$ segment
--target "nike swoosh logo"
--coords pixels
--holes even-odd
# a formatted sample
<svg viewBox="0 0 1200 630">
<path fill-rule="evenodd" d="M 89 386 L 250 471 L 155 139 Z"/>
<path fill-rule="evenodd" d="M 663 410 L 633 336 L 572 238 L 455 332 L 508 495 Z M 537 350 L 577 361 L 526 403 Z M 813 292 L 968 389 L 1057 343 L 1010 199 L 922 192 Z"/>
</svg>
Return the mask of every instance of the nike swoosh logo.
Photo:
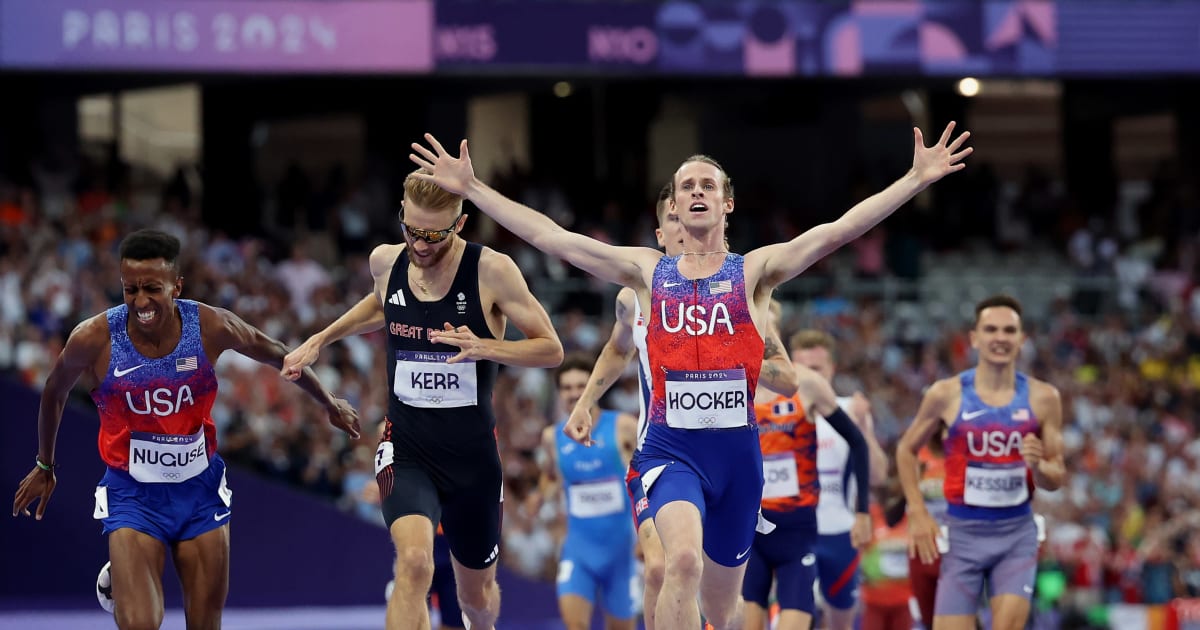
<svg viewBox="0 0 1200 630">
<path fill-rule="evenodd" d="M 231 515 L 231 511 L 227 511 L 226 513 L 222 514 L 214 514 L 214 520 L 219 522 L 223 520 Z"/>
<path fill-rule="evenodd" d="M 749 553 L 750 549 L 750 547 L 743 552 L 737 555 L 736 558 L 738 560 L 742 559 L 744 557 Z"/>
<path fill-rule="evenodd" d="M 146 366 L 148 364 L 140 364 L 123 370 L 118 368 L 119 369 L 114 369 L 113 375 L 116 377 L 121 377 L 134 371 Z"/>
<path fill-rule="evenodd" d="M 987 413 L 987 410 L 978 410 L 971 412 L 967 413 L 965 412 L 961 415 L 961 419 L 968 421 Z"/>
<path fill-rule="evenodd" d="M 678 286 L 683 283 L 679 282 L 664 282 L 662 286 L 664 287 L 662 288 L 669 288 L 673 287 Z"/>
</svg>

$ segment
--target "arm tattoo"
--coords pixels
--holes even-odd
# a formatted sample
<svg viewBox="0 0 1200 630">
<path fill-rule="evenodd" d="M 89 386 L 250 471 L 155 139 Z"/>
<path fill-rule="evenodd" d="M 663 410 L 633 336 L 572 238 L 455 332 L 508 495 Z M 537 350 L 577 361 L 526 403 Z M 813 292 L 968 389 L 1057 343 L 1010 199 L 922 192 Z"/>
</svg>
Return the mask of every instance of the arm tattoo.
<svg viewBox="0 0 1200 630">
<path fill-rule="evenodd" d="M 764 363 L 761 369 L 761 372 L 759 380 L 769 380 L 776 377 L 778 371 L 775 365 L 767 363 Z"/>
<path fill-rule="evenodd" d="M 764 359 L 768 360 L 784 355 L 782 351 L 775 339 L 772 335 L 764 340 Z"/>
</svg>

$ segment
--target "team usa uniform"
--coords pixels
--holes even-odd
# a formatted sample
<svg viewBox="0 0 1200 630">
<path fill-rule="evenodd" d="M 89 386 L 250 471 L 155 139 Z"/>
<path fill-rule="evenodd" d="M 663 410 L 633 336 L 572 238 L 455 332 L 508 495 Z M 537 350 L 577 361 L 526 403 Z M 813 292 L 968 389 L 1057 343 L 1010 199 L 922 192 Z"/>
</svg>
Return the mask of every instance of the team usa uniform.
<svg viewBox="0 0 1200 630">
<path fill-rule="evenodd" d="M 960 374 L 962 400 L 959 414 L 951 425 L 945 443 L 946 465 L 945 489 L 949 548 L 942 556 L 936 603 L 936 615 L 974 615 L 986 579 L 988 596 L 1011 595 L 1031 599 L 1036 571 L 1038 535 L 1030 504 L 1034 487 L 1032 474 L 1019 451 L 1023 435 L 1039 432 L 1039 423 L 1032 410 L 1027 376 L 1017 372 L 1014 397 L 1007 406 L 995 407 L 986 405 L 975 391 L 975 372 L 974 368 Z"/>
<path fill-rule="evenodd" d="M 100 416 L 99 452 L 108 469 L 96 489 L 94 518 L 102 521 L 104 534 L 126 527 L 168 543 L 191 539 L 230 522 L 232 493 L 225 483 L 225 464 L 217 453 L 216 429 L 210 414 L 217 391 L 216 375 L 203 347 L 197 302 L 181 299 L 175 301 L 181 320 L 181 338 L 172 353 L 158 359 L 147 358 L 135 349 L 127 333 L 128 307 L 120 304 L 105 311 L 111 340 L 111 356 L 105 377 L 91 393 Z"/>
<path fill-rule="evenodd" d="M 686 501 L 698 507 L 704 529 L 703 551 L 713 560 L 730 568 L 744 563 L 753 543 L 763 482 L 760 447 L 752 402 L 764 351 L 764 342 L 752 319 L 746 292 L 743 257 L 729 253 L 720 269 L 708 278 L 690 280 L 678 272 L 679 257 L 662 257 L 653 272 L 647 344 L 653 389 L 647 431 L 639 463 L 644 489 L 654 512 L 673 501 Z"/>
<path fill-rule="evenodd" d="M 813 546 L 817 531 L 817 506 L 821 489 L 816 468 L 817 436 L 815 425 L 809 421 L 798 395 L 790 397 L 778 396 L 772 402 L 755 404 L 763 462 L 764 483 L 761 507 L 764 518 L 776 526 L 770 533 L 756 533 L 742 587 L 743 598 L 766 609 L 774 577 L 779 607 L 813 614 L 815 610 L 813 586 L 817 576 Z"/>
<path fill-rule="evenodd" d="M 816 510 L 819 537 L 816 544 L 817 572 L 822 596 L 829 605 L 840 610 L 847 610 L 855 606 L 858 599 L 859 565 L 859 552 L 852 546 L 850 533 L 855 521 L 855 515 L 851 508 L 859 491 L 850 466 L 850 444 L 823 416 L 816 414 L 816 431 L 817 439 L 816 460 L 821 492 Z M 838 397 L 837 404 L 843 409 L 850 408 L 851 397 Z"/>
<path fill-rule="evenodd" d="M 429 342 L 429 331 L 442 329 L 444 322 L 467 327 L 481 339 L 493 339 L 480 302 L 478 265 L 482 246 L 468 242 L 449 290 L 440 301 L 420 302 L 408 287 L 408 251 L 402 252 L 393 266 L 383 305 L 387 330 L 389 400 L 385 431 L 376 454 L 375 467 L 381 493 L 383 515 L 388 526 L 402 516 L 420 514 L 442 525 L 450 552 L 465 567 L 479 571 L 495 563 L 499 554 L 502 489 L 502 472 L 497 447 L 491 399 L 497 368 L 491 361 L 465 361 L 451 365 L 446 361 L 458 353 L 453 347 Z"/>
<path fill-rule="evenodd" d="M 568 519 L 565 539 L 562 545 L 557 580 L 557 596 L 577 595 L 595 604 L 598 598 L 609 615 L 621 620 L 636 617 L 640 583 L 635 555 L 636 535 L 628 517 L 630 506 L 624 480 L 626 466 L 622 458 L 617 428 L 618 412 L 606 410 L 600 414 L 592 431 L 593 445 L 589 448 L 582 447 L 564 434 L 565 420 L 559 423 L 556 432 L 556 460 L 566 496 Z"/>
<path fill-rule="evenodd" d="M 634 299 L 634 324 L 632 328 L 632 340 L 638 356 L 639 408 L 636 445 L 631 457 L 626 476 L 626 485 L 634 515 L 635 531 L 640 531 L 641 525 L 652 517 L 653 513 L 643 487 L 640 471 L 640 460 L 642 447 L 648 427 L 648 412 L 650 401 L 652 384 L 650 378 L 651 373 L 646 345 L 647 333 L 646 323 L 639 301 Z"/>
</svg>

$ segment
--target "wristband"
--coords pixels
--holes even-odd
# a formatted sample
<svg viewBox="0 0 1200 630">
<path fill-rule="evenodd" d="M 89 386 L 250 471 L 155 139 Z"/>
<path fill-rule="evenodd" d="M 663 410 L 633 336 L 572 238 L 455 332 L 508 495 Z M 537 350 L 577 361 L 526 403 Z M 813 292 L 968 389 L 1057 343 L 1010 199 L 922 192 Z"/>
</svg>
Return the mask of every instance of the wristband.
<svg viewBox="0 0 1200 630">
<path fill-rule="evenodd" d="M 51 471 L 58 466 L 51 464 L 49 465 L 42 462 L 39 455 L 35 455 L 35 463 L 37 467 L 44 471 Z"/>
</svg>

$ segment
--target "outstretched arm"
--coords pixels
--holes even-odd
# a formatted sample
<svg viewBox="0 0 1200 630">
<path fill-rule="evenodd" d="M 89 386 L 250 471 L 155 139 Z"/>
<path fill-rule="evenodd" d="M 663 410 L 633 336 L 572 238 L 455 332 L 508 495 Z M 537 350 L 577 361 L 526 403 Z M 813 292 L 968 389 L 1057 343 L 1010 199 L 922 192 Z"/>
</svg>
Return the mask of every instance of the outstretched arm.
<svg viewBox="0 0 1200 630">
<path fill-rule="evenodd" d="M 318 358 L 321 349 L 343 338 L 377 330 L 385 325 L 384 311 L 379 296 L 385 292 L 392 265 L 405 246 L 386 244 L 375 247 L 369 259 L 371 271 L 375 281 L 375 291 L 365 296 L 349 310 L 321 331 L 313 335 L 284 357 L 281 375 L 289 380 L 296 380 L 302 373 L 303 369 L 313 364 Z"/>
<path fill-rule="evenodd" d="M 210 360 L 214 361 L 225 349 L 231 349 L 261 363 L 280 369 L 289 350 L 283 343 L 270 337 L 235 314 L 225 309 L 201 305 L 201 329 L 205 337 L 206 352 L 211 348 L 213 352 L 209 353 Z M 296 379 L 296 384 L 325 408 L 329 415 L 330 423 L 349 434 L 354 439 L 360 437 L 359 415 L 345 400 L 337 399 L 325 389 L 311 368 L 305 367 Z"/>
<path fill-rule="evenodd" d="M 61 423 L 62 415 L 69 393 L 85 370 L 93 365 L 109 340 L 107 321 L 103 313 L 80 323 L 72 332 L 49 374 L 42 393 L 39 410 L 38 423 L 39 444 L 37 454 L 37 462 L 48 467 L 35 465 L 21 483 L 14 498 L 13 515 L 23 514 L 29 516 L 28 507 L 36 500 L 40 500 L 35 516 L 38 521 L 42 518 L 56 483 L 54 471 L 57 433 Z"/>
<path fill-rule="evenodd" d="M 461 141 L 459 158 L 452 157 L 430 133 L 424 135 L 432 150 L 414 142 L 411 147 L 418 154 L 409 154 L 412 161 L 427 170 L 429 174 L 415 174 L 416 178 L 431 182 L 448 191 L 463 196 L 504 227 L 541 251 L 560 258 L 598 278 L 636 289 L 644 285 L 642 269 L 651 266 L 662 256 L 660 252 L 646 248 L 618 247 L 567 230 L 543 214 L 508 198 L 483 183 L 474 174 L 466 140 Z"/>
<path fill-rule="evenodd" d="M 788 242 L 767 246 L 751 252 L 746 257 L 747 268 L 758 267 L 767 286 L 773 287 L 794 278 L 814 263 L 849 242 L 859 237 L 878 224 L 928 186 L 945 176 L 966 167 L 961 161 L 972 152 L 972 148 L 960 148 L 970 135 L 966 131 L 950 142 L 955 123 L 951 121 L 934 147 L 925 147 L 921 131 L 914 127 L 914 158 L 912 168 L 901 178 L 880 192 L 860 202 L 836 221 L 816 226 Z"/>
</svg>

